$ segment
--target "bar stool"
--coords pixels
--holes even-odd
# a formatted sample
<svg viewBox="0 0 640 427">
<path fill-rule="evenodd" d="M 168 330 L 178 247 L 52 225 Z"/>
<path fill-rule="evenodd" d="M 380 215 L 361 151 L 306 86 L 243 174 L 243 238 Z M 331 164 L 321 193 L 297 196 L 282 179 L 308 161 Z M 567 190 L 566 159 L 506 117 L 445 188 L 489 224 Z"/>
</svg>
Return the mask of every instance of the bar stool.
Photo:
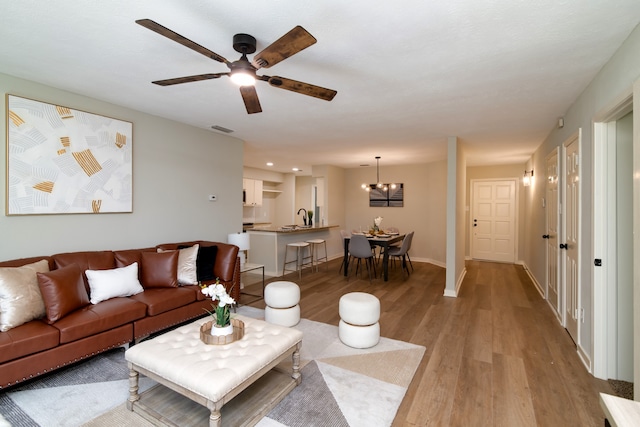
<svg viewBox="0 0 640 427">
<path fill-rule="evenodd" d="M 301 271 L 304 266 L 309 266 L 313 267 L 311 255 L 304 256 L 304 248 L 309 248 L 310 244 L 306 242 L 294 242 L 286 244 L 285 253 L 283 268 L 283 276 L 285 275 L 285 271 L 299 271 L 299 277 L 301 280 Z M 296 258 L 293 260 L 287 261 L 287 256 L 290 248 L 296 250 Z M 286 269 L 286 265 L 295 262 L 296 267 L 295 269 Z"/>
<path fill-rule="evenodd" d="M 324 260 L 325 263 L 328 262 L 326 244 L 326 240 L 322 239 L 310 239 L 305 242 L 310 244 L 311 252 L 311 261 L 313 266 L 315 260 L 316 271 L 319 272 L 319 264 L 320 260 Z M 325 252 L 323 257 L 319 257 L 319 253 L 320 245 L 324 245 L 324 252 Z M 325 266 L 328 272 L 328 265 Z"/>
</svg>

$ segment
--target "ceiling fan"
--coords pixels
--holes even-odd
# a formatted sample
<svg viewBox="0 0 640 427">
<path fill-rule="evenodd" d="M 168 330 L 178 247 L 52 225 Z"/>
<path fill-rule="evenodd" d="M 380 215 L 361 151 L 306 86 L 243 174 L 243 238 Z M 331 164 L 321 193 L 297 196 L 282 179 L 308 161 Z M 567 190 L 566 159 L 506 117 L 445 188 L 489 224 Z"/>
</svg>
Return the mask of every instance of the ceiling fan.
<svg viewBox="0 0 640 427">
<path fill-rule="evenodd" d="M 297 26 L 284 35 L 253 57 L 251 63 L 246 55 L 256 52 L 256 40 L 253 36 L 246 34 L 236 34 L 233 38 L 233 48 L 241 54 L 241 59 L 231 62 L 220 55 L 149 19 L 142 19 L 134 22 L 187 47 L 209 58 L 228 65 L 230 72 L 211 73 L 153 81 L 154 84 L 165 86 L 211 79 L 216 79 L 223 76 L 229 76 L 231 80 L 240 85 L 240 91 L 248 114 L 258 113 L 262 111 L 254 84 L 256 80 L 267 81 L 271 86 L 330 101 L 335 97 L 337 91 L 306 83 L 293 80 L 278 76 L 257 75 L 256 71 L 262 68 L 268 68 L 314 44 L 317 40 L 301 26 Z"/>
</svg>

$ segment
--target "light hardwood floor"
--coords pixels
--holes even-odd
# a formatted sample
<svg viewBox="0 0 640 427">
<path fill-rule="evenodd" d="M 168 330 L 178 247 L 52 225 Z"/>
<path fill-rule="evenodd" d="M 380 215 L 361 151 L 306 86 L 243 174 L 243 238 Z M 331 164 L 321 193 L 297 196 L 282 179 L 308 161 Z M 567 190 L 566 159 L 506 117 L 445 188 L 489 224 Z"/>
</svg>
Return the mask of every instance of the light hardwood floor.
<svg viewBox="0 0 640 427">
<path fill-rule="evenodd" d="M 381 336 L 426 346 L 426 352 L 394 421 L 395 426 L 602 426 L 604 418 L 598 399 L 598 392 L 614 393 L 607 382 L 593 378 L 579 360 L 574 343 L 535 288 L 522 266 L 515 265 L 472 261 L 467 263 L 467 272 L 459 296 L 455 298 L 444 297 L 445 269 L 430 264 L 414 262 L 415 271 L 407 278 L 399 266 L 391 270 L 389 282 L 384 282 L 379 278 L 370 283 L 365 273 L 360 279 L 351 276 L 348 280 L 338 273 L 341 259 L 329 262 L 328 273 L 322 266 L 319 273 L 304 269 L 301 280 L 294 274 L 270 280 L 288 280 L 298 283 L 301 289 L 301 315 L 305 318 L 335 325 L 339 322 L 338 301 L 341 295 L 355 291 L 372 293 L 381 300 Z M 264 302 L 260 300 L 249 305 L 264 308 Z M 250 285 L 248 290 L 255 293 L 255 285 Z"/>
</svg>

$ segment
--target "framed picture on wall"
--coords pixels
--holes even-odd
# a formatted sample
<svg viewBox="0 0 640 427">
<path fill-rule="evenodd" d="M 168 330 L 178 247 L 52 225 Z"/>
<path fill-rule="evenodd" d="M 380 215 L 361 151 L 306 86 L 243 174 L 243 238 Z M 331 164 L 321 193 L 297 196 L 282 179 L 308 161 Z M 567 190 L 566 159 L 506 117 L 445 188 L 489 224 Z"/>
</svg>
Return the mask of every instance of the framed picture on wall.
<svg viewBox="0 0 640 427">
<path fill-rule="evenodd" d="M 403 207 L 404 195 L 404 187 L 402 183 L 399 184 L 384 184 L 382 188 L 378 188 L 375 183 L 370 185 L 369 198 L 369 207 Z"/>
<path fill-rule="evenodd" d="M 7 143 L 6 215 L 103 213 L 129 213 L 133 211 L 133 182 L 132 175 L 133 123 L 52 104 L 7 94 Z"/>
</svg>

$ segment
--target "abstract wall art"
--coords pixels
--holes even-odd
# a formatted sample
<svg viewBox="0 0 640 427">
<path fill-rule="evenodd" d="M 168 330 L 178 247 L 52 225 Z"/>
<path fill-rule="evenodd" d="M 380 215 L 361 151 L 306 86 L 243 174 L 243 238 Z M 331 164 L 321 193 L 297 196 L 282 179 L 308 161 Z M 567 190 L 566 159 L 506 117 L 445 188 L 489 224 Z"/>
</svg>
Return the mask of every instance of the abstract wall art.
<svg viewBox="0 0 640 427">
<path fill-rule="evenodd" d="M 7 168 L 6 215 L 109 213 L 132 213 L 133 173 L 132 156 L 133 140 L 133 123 L 43 102 L 7 94 Z"/>
<path fill-rule="evenodd" d="M 369 194 L 369 207 L 404 207 L 404 187 L 403 183 L 395 183 L 393 184 L 383 184 L 383 188 L 378 188 L 376 184 L 371 184 Z"/>
</svg>

